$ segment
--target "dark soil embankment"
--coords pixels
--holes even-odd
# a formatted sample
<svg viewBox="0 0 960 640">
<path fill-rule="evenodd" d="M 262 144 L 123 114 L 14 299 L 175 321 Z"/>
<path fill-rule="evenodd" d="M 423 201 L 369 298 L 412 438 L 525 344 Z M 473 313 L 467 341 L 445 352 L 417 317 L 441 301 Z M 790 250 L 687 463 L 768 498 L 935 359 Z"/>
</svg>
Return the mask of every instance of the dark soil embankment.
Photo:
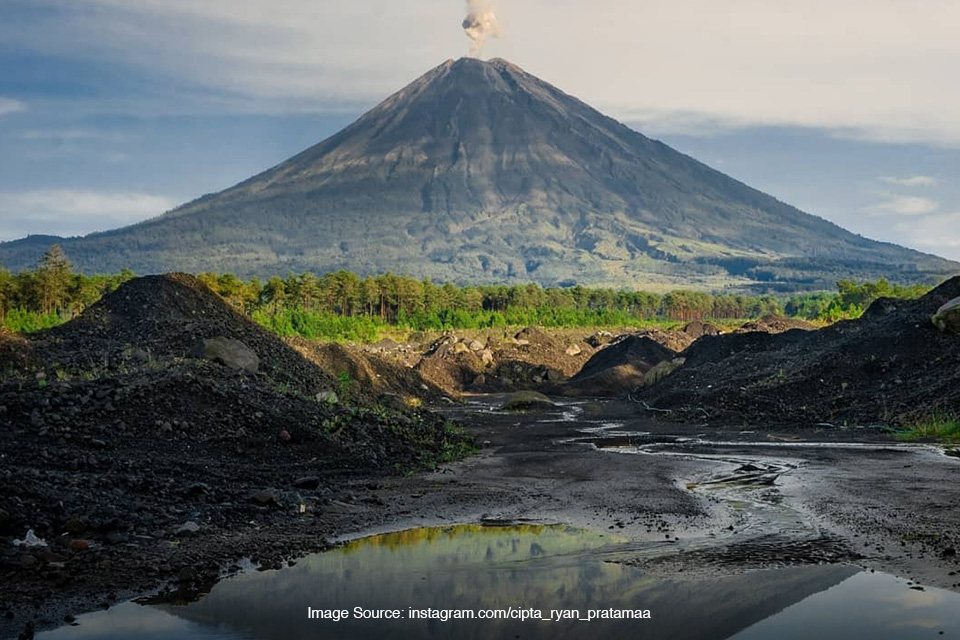
<svg viewBox="0 0 960 640">
<path fill-rule="evenodd" d="M 433 413 L 372 402 L 360 386 L 336 400 L 316 394 L 338 388 L 332 377 L 275 337 L 233 310 L 190 275 L 146 277 L 127 283 L 71 323 L 26 339 L 1 335 L 0 424 L 0 583 L 4 585 L 3 605 L 20 611 L 68 594 L 104 594 L 116 587 L 145 588 L 171 576 L 188 588 L 215 575 L 221 562 L 251 554 L 271 564 L 305 542 L 282 538 L 262 549 L 254 543 L 267 527 L 283 527 L 301 517 L 319 517 L 331 500 L 350 502 L 342 487 L 353 478 L 376 478 L 435 463 L 464 451 L 465 443 Z M 241 341 L 260 358 L 257 372 L 231 368 L 217 361 L 193 356 L 199 340 L 220 337 Z M 30 531 L 46 543 L 42 546 L 16 545 Z M 324 529 L 313 530 L 311 547 L 320 546 Z"/>
<path fill-rule="evenodd" d="M 860 424 L 895 423 L 905 415 L 919 416 L 937 411 L 960 413 L 960 336 L 934 328 L 930 318 L 942 304 L 960 295 L 960 278 L 954 278 L 917 301 L 878 299 L 859 320 L 841 322 L 817 331 L 790 330 L 776 335 L 752 332 L 703 337 L 683 353 L 687 363 L 658 384 L 642 390 L 641 398 L 651 406 L 672 411 L 667 419 L 720 420 L 751 424 L 823 422 Z"/>
</svg>

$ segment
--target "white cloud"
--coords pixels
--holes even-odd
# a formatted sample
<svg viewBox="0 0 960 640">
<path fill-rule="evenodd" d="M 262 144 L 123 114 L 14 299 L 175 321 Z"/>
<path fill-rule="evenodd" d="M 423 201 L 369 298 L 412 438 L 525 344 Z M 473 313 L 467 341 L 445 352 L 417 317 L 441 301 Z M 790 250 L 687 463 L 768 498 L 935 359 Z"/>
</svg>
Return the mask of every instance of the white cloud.
<svg viewBox="0 0 960 640">
<path fill-rule="evenodd" d="M 878 181 L 888 184 L 907 187 L 914 187 L 933 186 L 937 185 L 939 181 L 935 177 L 920 175 L 905 177 L 882 176 L 877 178 Z"/>
<path fill-rule="evenodd" d="M 0 97 L 0 116 L 8 115 L 14 113 L 26 111 L 26 105 L 21 101 L 13 99 Z"/>
<path fill-rule="evenodd" d="M 868 208 L 871 213 L 882 215 L 891 215 L 920 216 L 932 213 L 940 207 L 939 202 L 928 198 L 914 196 L 892 195 L 887 199 Z"/>
<path fill-rule="evenodd" d="M 960 102 L 960 83 L 955 82 L 960 1 L 931 0 L 906 6 L 902 0 L 808 0 L 799 3 L 765 0 L 646 0 L 642 3 L 625 0 L 514 0 L 500 4 L 501 39 L 489 43 L 485 53 L 505 57 L 623 120 L 638 112 L 666 115 L 696 125 L 690 114 L 701 114 L 708 126 L 791 125 L 829 129 L 839 136 L 886 142 L 908 142 L 960 146 L 960 110 L 947 108 Z M 192 89 L 216 92 L 225 100 L 257 110 L 308 104 L 314 111 L 357 100 L 369 105 L 445 59 L 465 55 L 469 44 L 460 27 L 464 3 L 451 0 L 365 0 L 347 3 L 340 0 L 32 0 L 54 8 L 48 22 L 0 27 L 0 39 L 63 56 L 88 56 L 143 67 Z"/>
<path fill-rule="evenodd" d="M 904 238 L 904 243 L 936 252 L 942 255 L 951 255 L 955 257 L 960 257 L 960 217 L 960 211 L 948 213 L 936 214 L 897 223 L 892 227 L 898 234 Z"/>
<path fill-rule="evenodd" d="M 68 236 L 81 235 L 96 231 L 106 230 L 138 222 L 158 215 L 173 208 L 177 202 L 170 197 L 139 193 L 104 192 L 81 190 L 54 189 L 14 193 L 0 193 L 0 240 L 9 240 L 32 234 L 47 234 Z"/>
</svg>

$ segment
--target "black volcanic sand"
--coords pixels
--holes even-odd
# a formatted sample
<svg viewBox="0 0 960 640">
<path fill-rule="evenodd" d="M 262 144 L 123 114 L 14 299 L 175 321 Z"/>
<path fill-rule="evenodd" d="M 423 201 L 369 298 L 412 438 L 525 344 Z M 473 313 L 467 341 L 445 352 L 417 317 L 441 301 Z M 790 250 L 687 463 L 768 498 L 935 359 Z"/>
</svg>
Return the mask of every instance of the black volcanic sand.
<svg viewBox="0 0 960 640">
<path fill-rule="evenodd" d="M 877 299 L 860 319 L 840 322 L 816 331 L 796 329 L 780 333 L 750 332 L 702 337 L 683 352 L 686 363 L 662 382 L 641 390 L 638 397 L 659 410 L 662 419 L 689 422 L 756 424 L 810 422 L 827 422 L 835 424 L 895 424 L 931 413 L 960 414 L 960 336 L 936 329 L 930 319 L 943 304 L 960 295 L 960 276 L 949 280 L 918 300 Z"/>
</svg>

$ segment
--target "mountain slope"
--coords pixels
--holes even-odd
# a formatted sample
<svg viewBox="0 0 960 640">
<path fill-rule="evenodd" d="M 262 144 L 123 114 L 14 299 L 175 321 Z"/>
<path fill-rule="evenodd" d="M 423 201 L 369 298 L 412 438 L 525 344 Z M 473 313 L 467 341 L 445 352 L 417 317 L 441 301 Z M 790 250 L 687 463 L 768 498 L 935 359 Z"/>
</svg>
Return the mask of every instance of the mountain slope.
<svg viewBox="0 0 960 640">
<path fill-rule="evenodd" d="M 127 265 L 140 272 L 217 269 L 248 275 L 345 268 L 364 273 L 392 270 L 420 276 L 468 282 L 537 281 L 547 285 L 569 281 L 620 286 L 698 284 L 704 286 L 781 280 L 793 287 L 829 286 L 836 276 L 889 277 L 899 280 L 934 279 L 960 270 L 960 265 L 889 244 L 870 241 L 782 203 L 626 127 L 506 61 L 464 59 L 443 63 L 383 102 L 346 129 L 276 167 L 220 193 L 197 200 L 153 221 L 64 243 L 67 253 L 82 267 L 111 271 Z M 25 267 L 50 241 L 25 240 L 0 246 L 0 263 Z"/>
</svg>

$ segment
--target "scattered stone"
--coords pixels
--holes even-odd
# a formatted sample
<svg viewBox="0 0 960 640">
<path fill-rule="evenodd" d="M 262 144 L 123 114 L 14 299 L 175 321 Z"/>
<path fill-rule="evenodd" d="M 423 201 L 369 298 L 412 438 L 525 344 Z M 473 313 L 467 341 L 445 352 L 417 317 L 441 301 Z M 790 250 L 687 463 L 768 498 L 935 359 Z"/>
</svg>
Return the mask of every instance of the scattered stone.
<svg viewBox="0 0 960 640">
<path fill-rule="evenodd" d="M 483 350 L 485 348 L 484 344 L 477 340 L 470 341 L 469 348 L 470 350 L 475 352 Z"/>
<path fill-rule="evenodd" d="M 255 373 L 259 370 L 259 358 L 253 350 L 241 341 L 220 336 L 201 340 L 195 345 L 194 356 L 218 362 L 230 368 Z"/>
<path fill-rule="evenodd" d="M 198 532 L 201 528 L 199 524 L 193 521 L 187 521 L 177 529 L 176 533 L 179 535 L 190 534 L 194 534 Z"/>
<path fill-rule="evenodd" d="M 61 554 L 46 550 L 38 554 L 39 559 L 44 562 L 48 564 L 61 564 L 66 562 L 67 558 Z"/>
<path fill-rule="evenodd" d="M 481 361 L 485 366 L 489 366 L 494 364 L 494 355 L 492 350 L 488 348 L 481 351 L 479 355 L 480 355 Z"/>
<path fill-rule="evenodd" d="M 643 380 L 644 386 L 649 386 L 657 383 L 674 372 L 686 362 L 685 358 L 677 358 L 667 361 L 662 361 L 649 370 L 644 376 Z"/>
<path fill-rule="evenodd" d="M 582 353 L 582 349 L 576 345 L 569 345 L 565 351 L 566 355 L 571 356 L 571 357 L 580 355 Z"/>
<path fill-rule="evenodd" d="M 520 391 L 511 395 L 502 406 L 500 410 L 509 411 L 531 411 L 555 408 L 556 405 L 544 394 L 534 391 Z"/>
<path fill-rule="evenodd" d="M 285 429 L 280 431 L 279 436 L 278 435 L 280 441 L 286 443 L 291 441 L 292 437 L 290 433 Z"/>
<path fill-rule="evenodd" d="M 299 489 L 313 490 L 318 488 L 320 484 L 320 479 L 315 476 L 308 476 L 296 479 L 293 483 L 293 486 Z"/>
<path fill-rule="evenodd" d="M 256 504 L 262 506 L 279 505 L 279 500 L 278 493 L 273 490 L 263 490 L 255 493 L 251 496 L 251 500 Z"/>
<path fill-rule="evenodd" d="M 72 550 L 81 552 L 84 551 L 88 551 L 90 547 L 90 543 L 86 540 L 82 539 L 75 539 L 70 542 L 69 546 Z"/>
<path fill-rule="evenodd" d="M 453 354 L 456 355 L 463 353 L 469 352 L 470 350 L 469 346 L 463 342 L 459 342 L 454 345 L 453 350 Z"/>
</svg>

